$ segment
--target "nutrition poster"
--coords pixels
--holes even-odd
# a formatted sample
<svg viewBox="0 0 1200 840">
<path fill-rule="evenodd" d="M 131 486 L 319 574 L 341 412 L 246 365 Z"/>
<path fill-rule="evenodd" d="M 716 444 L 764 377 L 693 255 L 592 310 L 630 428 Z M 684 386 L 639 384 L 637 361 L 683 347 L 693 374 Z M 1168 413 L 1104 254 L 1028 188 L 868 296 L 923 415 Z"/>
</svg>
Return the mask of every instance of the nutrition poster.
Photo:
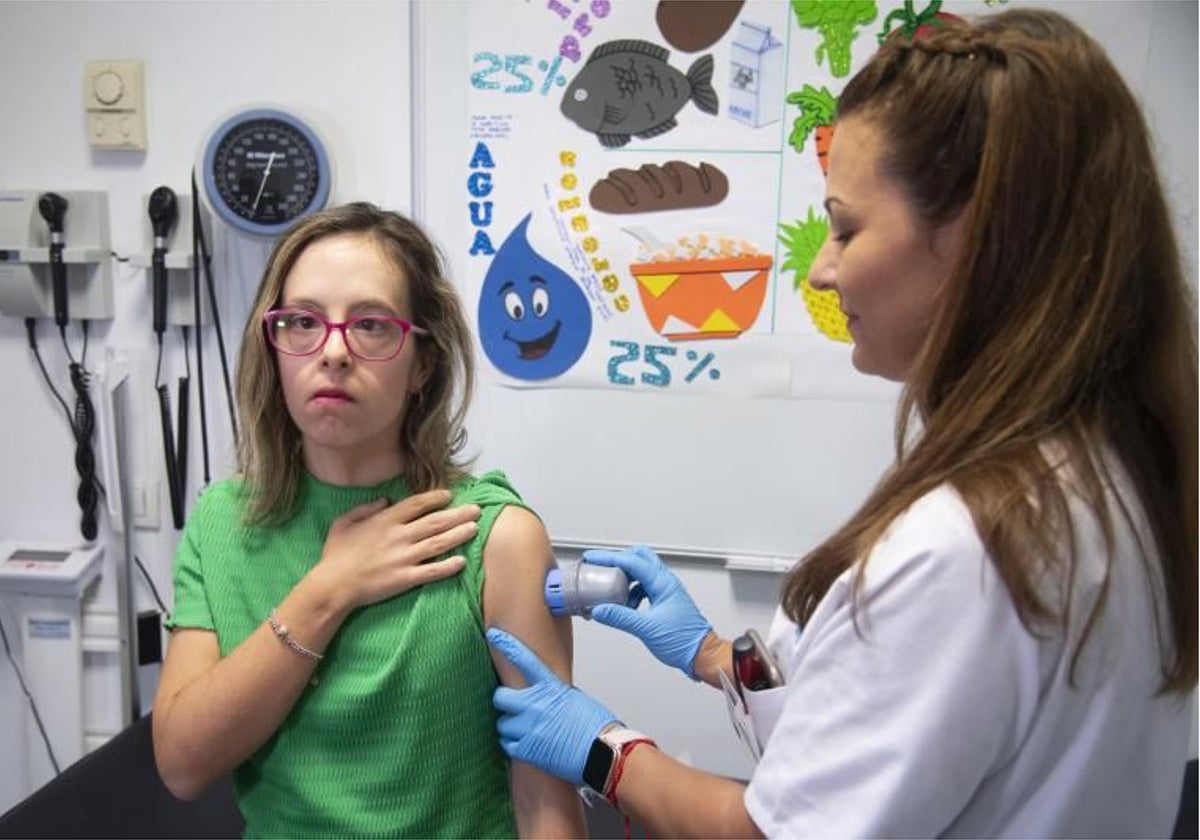
<svg viewBox="0 0 1200 840">
<path fill-rule="evenodd" d="M 595 388 L 787 398 L 894 398 L 892 386 L 854 372 L 844 317 L 832 292 L 811 289 L 807 272 L 826 234 L 823 170 L 837 95 L 851 74 L 875 50 L 882 27 L 929 25 L 940 4 L 742 0 L 504 0 L 473 5 L 469 24 L 470 154 L 466 164 L 466 214 L 472 228 L 465 286 L 483 351 L 481 376 L 512 387 Z"/>
</svg>

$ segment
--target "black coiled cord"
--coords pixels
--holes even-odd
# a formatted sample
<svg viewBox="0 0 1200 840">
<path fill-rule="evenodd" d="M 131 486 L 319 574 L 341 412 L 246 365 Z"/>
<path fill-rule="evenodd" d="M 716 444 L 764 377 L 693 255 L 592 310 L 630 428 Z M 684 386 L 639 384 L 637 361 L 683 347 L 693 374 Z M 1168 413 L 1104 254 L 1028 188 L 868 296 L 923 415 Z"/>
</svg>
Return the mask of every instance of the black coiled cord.
<svg viewBox="0 0 1200 840">
<path fill-rule="evenodd" d="M 88 391 L 90 376 L 83 363 L 74 361 L 66 344 L 65 330 L 60 330 L 70 363 L 69 368 L 72 384 L 76 392 L 75 408 L 71 410 L 55 386 L 41 357 L 36 338 L 35 319 L 26 317 L 25 323 L 29 345 L 43 376 L 53 395 L 62 408 L 76 443 L 75 462 L 80 481 L 77 498 L 82 514 L 80 527 L 82 535 L 89 541 L 95 539 L 98 532 L 98 517 L 99 497 L 105 491 L 96 474 L 95 459 L 92 445 L 95 423 L 95 410 Z M 87 338 L 87 321 L 84 325 L 84 359 L 86 358 Z"/>
<path fill-rule="evenodd" d="M 82 513 L 80 526 L 82 535 L 89 541 L 96 537 L 98 530 L 97 514 L 99 503 L 94 451 L 92 445 L 95 423 L 95 410 L 88 390 L 90 376 L 81 363 L 72 362 L 69 367 L 71 380 L 76 394 L 73 419 L 73 427 L 76 439 L 75 464 L 80 480 L 76 498 Z"/>
</svg>

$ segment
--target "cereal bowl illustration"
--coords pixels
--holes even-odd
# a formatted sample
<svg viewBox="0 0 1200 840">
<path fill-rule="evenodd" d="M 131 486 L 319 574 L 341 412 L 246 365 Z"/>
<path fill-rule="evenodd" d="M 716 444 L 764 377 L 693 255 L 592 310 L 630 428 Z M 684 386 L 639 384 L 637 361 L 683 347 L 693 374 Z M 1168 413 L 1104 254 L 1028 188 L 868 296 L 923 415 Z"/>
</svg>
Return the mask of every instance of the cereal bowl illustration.
<svg viewBox="0 0 1200 840">
<path fill-rule="evenodd" d="M 640 228 L 624 229 L 641 240 L 648 251 L 630 266 L 646 316 L 657 333 L 672 341 L 724 338 L 735 338 L 754 324 L 765 300 L 772 259 L 744 240 L 704 234 L 682 237 L 675 243 L 664 246 Z"/>
</svg>

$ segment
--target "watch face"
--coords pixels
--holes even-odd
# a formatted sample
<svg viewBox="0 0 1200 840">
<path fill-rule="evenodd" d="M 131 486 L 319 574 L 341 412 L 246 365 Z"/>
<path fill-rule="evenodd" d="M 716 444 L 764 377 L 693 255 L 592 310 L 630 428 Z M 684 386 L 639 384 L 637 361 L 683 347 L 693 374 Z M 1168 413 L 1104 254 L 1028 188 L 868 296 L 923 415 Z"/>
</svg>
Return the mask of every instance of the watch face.
<svg viewBox="0 0 1200 840">
<path fill-rule="evenodd" d="M 596 792 L 603 794 L 616 754 L 612 747 L 599 738 L 595 738 L 591 746 L 583 773 L 583 781 Z"/>
<path fill-rule="evenodd" d="M 214 134 L 205 155 L 204 172 L 207 195 L 217 213 L 228 223 L 253 233 L 276 234 L 284 231 L 296 220 L 324 206 L 330 190 L 328 159 L 317 136 L 301 122 L 285 114 L 264 109 L 245 113 L 229 120 Z"/>
</svg>

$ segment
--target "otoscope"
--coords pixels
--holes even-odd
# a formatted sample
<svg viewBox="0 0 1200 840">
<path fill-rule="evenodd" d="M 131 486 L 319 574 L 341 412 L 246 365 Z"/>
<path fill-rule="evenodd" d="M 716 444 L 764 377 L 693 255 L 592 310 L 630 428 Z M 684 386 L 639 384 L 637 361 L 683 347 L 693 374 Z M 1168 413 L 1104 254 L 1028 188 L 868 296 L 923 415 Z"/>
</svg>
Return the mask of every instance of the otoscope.
<svg viewBox="0 0 1200 840">
<path fill-rule="evenodd" d="M 165 262 L 167 247 L 167 240 L 178 216 L 176 195 L 170 187 L 160 186 L 152 191 L 148 203 L 148 214 L 151 221 L 154 239 L 152 257 L 153 330 L 159 338 L 166 329 L 167 313 L 167 280 Z"/>
<path fill-rule="evenodd" d="M 158 364 L 156 368 L 155 387 L 159 397 L 162 432 L 169 493 L 174 525 L 178 529 L 183 527 L 184 519 L 189 407 L 189 377 L 180 377 L 177 423 L 177 432 L 172 430 L 169 388 L 159 380 L 163 354 L 163 335 L 167 326 L 168 278 L 165 264 L 168 240 L 178 217 L 178 206 L 175 191 L 164 185 L 154 189 L 149 197 L 147 209 L 153 232 L 152 271 L 152 311 L 153 327 L 158 343 Z M 186 360 L 187 327 L 183 327 Z"/>
<path fill-rule="evenodd" d="M 64 261 L 64 220 L 68 205 L 68 201 L 58 193 L 48 192 L 39 197 L 38 205 L 40 214 L 49 226 L 50 236 L 49 256 L 55 321 L 58 327 L 65 328 L 68 322 L 68 300 L 66 268 Z"/>
</svg>

